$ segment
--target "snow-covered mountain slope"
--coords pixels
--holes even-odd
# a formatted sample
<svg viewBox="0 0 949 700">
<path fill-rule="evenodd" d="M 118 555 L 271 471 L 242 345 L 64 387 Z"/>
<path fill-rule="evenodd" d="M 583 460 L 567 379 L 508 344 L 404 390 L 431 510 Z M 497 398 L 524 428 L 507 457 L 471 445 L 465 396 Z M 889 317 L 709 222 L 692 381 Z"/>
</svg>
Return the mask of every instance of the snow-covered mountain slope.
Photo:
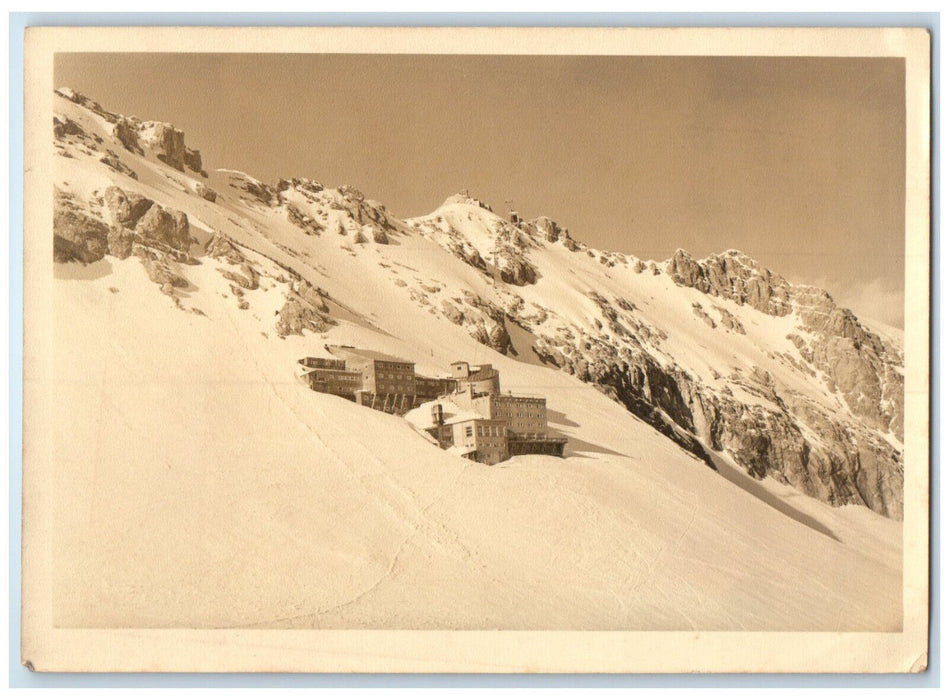
<svg viewBox="0 0 949 700">
<path fill-rule="evenodd" d="M 348 186 L 330 190 L 310 180 L 281 181 L 272 187 L 238 171 L 208 170 L 174 127 L 115 116 L 74 92 L 56 96 L 54 225 L 56 268 L 54 367 L 59 389 L 54 614 L 57 625 L 590 629 L 899 629 L 901 622 L 901 536 L 900 349 L 895 338 L 883 340 L 819 292 L 790 285 L 735 252 L 701 262 L 680 253 L 664 264 L 588 249 L 548 219 L 512 223 L 469 197 L 454 196 L 429 216 L 404 221 Z M 351 344 L 407 357 L 424 373 L 442 373 L 456 358 L 498 366 L 503 390 L 547 396 L 552 431 L 569 437 L 565 458 L 521 456 L 489 469 L 431 446 L 407 421 L 308 390 L 293 377 L 298 357 L 325 354 L 323 344 Z"/>
</svg>

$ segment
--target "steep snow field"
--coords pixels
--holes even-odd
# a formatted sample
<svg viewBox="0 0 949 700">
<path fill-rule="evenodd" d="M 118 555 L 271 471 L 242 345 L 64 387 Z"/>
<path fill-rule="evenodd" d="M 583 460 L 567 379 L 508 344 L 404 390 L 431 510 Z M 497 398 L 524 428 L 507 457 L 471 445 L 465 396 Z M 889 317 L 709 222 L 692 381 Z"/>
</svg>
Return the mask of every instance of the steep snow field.
<svg viewBox="0 0 949 700">
<path fill-rule="evenodd" d="M 179 172 L 152 157 L 121 151 L 121 160 L 139 176 L 133 180 L 74 148 L 57 162 L 57 187 L 84 203 L 113 183 L 188 214 L 197 262 L 174 267 L 187 282 L 173 298 L 160 292 L 137 257 L 55 265 L 53 379 L 58 385 L 56 459 L 54 622 L 59 626 L 388 628 L 392 629 L 899 630 L 902 618 L 902 525 L 859 506 L 830 507 L 770 478 L 755 481 L 724 452 L 712 452 L 716 472 L 587 383 L 536 360 L 529 330 L 511 330 L 520 358 L 501 355 L 443 317 L 442 304 L 461 289 L 490 301 L 506 298 L 498 282 L 447 251 L 432 218 L 451 219 L 487 260 L 491 248 L 478 206 L 451 200 L 430 216 L 395 224 L 386 246 L 357 241 L 358 227 L 342 208 L 319 213 L 293 188 L 287 200 L 322 223 L 323 232 L 312 236 L 288 220 L 287 205 L 265 206 L 250 192 L 261 183 L 236 171 Z M 324 343 L 367 347 L 413 360 L 421 373 L 445 373 L 450 361 L 491 362 L 501 371 L 502 390 L 546 396 L 552 431 L 569 437 L 565 459 L 519 456 L 490 469 L 435 448 L 406 421 L 310 391 L 294 377 L 297 358 L 325 354 Z M 849 410 L 814 377 L 774 358 L 796 350 L 788 339 L 794 317 L 773 317 L 675 285 L 668 276 L 634 272 L 631 256 L 610 267 L 557 245 L 538 244 L 531 256 L 540 274 L 535 284 L 516 288 L 525 301 L 556 311 L 535 327 L 552 332 L 560 325 L 590 326 L 598 311 L 588 292 L 630 299 L 643 323 L 665 329 L 658 346 L 713 388 L 731 373 L 766 365 L 777 381 L 833 412 Z M 325 292 L 334 325 L 324 332 L 277 337 L 273 322 L 287 299 L 286 266 Z M 221 273 L 229 264 L 204 256 L 204 245 L 215 232 L 228 236 L 260 274 L 260 286 L 240 294 Z M 57 112 L 112 144 L 111 125 L 86 109 L 57 97 Z M 744 326 L 744 335 L 712 327 L 696 314 L 695 303 L 718 321 L 716 306 L 726 307 Z M 199 182 L 219 193 L 214 203 L 194 194 Z M 746 403 L 769 401 L 756 393 L 743 392 Z"/>
<path fill-rule="evenodd" d="M 734 469 L 726 480 L 593 389 L 559 373 L 495 356 L 505 386 L 531 386 L 548 397 L 552 427 L 571 437 L 567 458 L 520 457 L 491 469 L 446 454 L 415 433 L 406 421 L 306 390 L 293 376 L 293 361 L 313 349 L 312 338 L 265 339 L 261 328 L 279 300 L 262 290 L 249 311 L 238 310 L 220 277 L 199 278 L 190 300 L 208 316 L 184 313 L 148 281 L 138 260 L 110 261 L 110 273 L 92 280 L 62 279 L 57 283 L 56 373 L 64 379 L 57 408 L 63 431 L 58 438 L 55 623 L 65 626 L 202 626 L 568 629 L 897 629 L 900 624 L 900 525 L 858 507 L 834 509 L 775 484 L 759 484 Z M 327 338 L 406 353 L 405 343 L 342 322 Z M 478 348 L 467 337 L 447 334 L 431 363 L 443 365 Z M 60 276 L 81 271 L 64 264 Z"/>
</svg>

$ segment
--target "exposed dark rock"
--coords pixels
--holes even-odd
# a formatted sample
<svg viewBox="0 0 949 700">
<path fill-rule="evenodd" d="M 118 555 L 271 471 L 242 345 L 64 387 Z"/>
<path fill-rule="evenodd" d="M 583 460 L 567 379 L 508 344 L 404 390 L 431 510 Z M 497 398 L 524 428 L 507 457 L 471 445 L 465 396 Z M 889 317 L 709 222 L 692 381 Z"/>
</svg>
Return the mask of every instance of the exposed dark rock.
<svg viewBox="0 0 949 700">
<path fill-rule="evenodd" d="M 138 129 L 138 139 L 143 143 L 153 152 L 159 160 L 184 173 L 185 159 L 185 149 L 184 133 L 170 124 L 161 122 L 144 122 Z"/>
<path fill-rule="evenodd" d="M 100 158 L 100 162 L 106 165 L 115 171 L 128 176 L 133 179 L 138 179 L 137 173 L 123 163 L 122 163 L 117 154 L 108 149 L 107 153 Z"/>
<path fill-rule="evenodd" d="M 207 255 L 215 259 L 222 260 L 234 265 L 238 265 L 246 262 L 245 258 L 234 244 L 223 234 L 219 233 L 215 233 L 207 243 L 205 247 Z"/>
<path fill-rule="evenodd" d="M 204 199 L 212 203 L 217 200 L 218 194 L 215 190 L 200 182 L 195 184 L 195 192 Z"/>
<path fill-rule="evenodd" d="M 188 168 L 194 172 L 199 173 L 203 173 L 202 164 L 202 159 L 200 151 L 185 147 L 183 155 L 183 164 Z"/>
<path fill-rule="evenodd" d="M 171 267 L 171 263 L 166 257 L 147 252 L 142 255 L 142 263 L 150 280 L 160 286 L 162 292 L 173 296 L 174 289 L 188 287 L 189 284 L 187 280 L 173 271 Z"/>
<path fill-rule="evenodd" d="M 745 334 L 745 330 L 739 319 L 726 309 L 719 306 L 713 307 L 718 311 L 721 317 L 721 324 L 726 328 L 740 334 Z"/>
<path fill-rule="evenodd" d="M 75 261 L 90 263 L 102 259 L 108 251 L 108 237 L 109 229 L 106 224 L 83 211 L 63 192 L 56 190 L 54 200 L 53 230 L 54 240 L 53 252 L 55 262 L 68 262 Z"/>
<path fill-rule="evenodd" d="M 528 259 L 526 242 L 522 239 L 522 234 L 515 226 L 502 226 L 495 237 L 495 245 L 492 251 L 492 257 L 503 281 L 520 286 L 536 283 L 537 278 L 537 271 Z"/>
<path fill-rule="evenodd" d="M 122 259 L 128 258 L 132 253 L 134 241 L 134 233 L 128 229 L 118 226 L 114 226 L 110 228 L 107 239 L 109 254 L 117 258 Z"/>
<path fill-rule="evenodd" d="M 79 124 L 74 121 L 67 118 L 61 120 L 55 116 L 53 117 L 54 131 L 54 138 L 61 139 L 67 136 L 72 135 L 81 136 L 86 134 Z"/>
<path fill-rule="evenodd" d="M 327 331 L 332 322 L 308 303 L 298 297 L 289 297 L 278 313 L 278 317 L 275 328 L 278 335 L 282 338 L 292 334 L 302 335 L 304 330 L 320 333 Z"/>
<path fill-rule="evenodd" d="M 111 186 L 105 189 L 104 202 L 115 223 L 128 228 L 134 228 L 137 223 L 154 205 L 153 201 L 139 194 L 125 191 L 115 186 Z"/>
<path fill-rule="evenodd" d="M 186 252 L 193 241 L 190 231 L 187 215 L 177 210 L 166 209 L 154 203 L 135 225 L 135 232 L 145 240 L 161 243 L 178 250 Z"/>
<path fill-rule="evenodd" d="M 245 262 L 240 265 L 240 272 L 229 270 L 220 270 L 221 275 L 227 279 L 231 280 L 244 289 L 251 290 L 257 289 L 259 285 L 259 274 L 249 263 Z"/>
<path fill-rule="evenodd" d="M 123 145 L 126 150 L 143 155 L 144 152 L 138 138 L 138 133 L 134 126 L 125 118 L 119 118 L 116 122 L 113 128 L 113 134 Z"/>
<path fill-rule="evenodd" d="M 666 271 L 677 284 L 697 289 L 701 292 L 732 300 L 740 304 L 747 304 L 760 311 L 775 316 L 784 316 L 791 312 L 790 295 L 790 285 L 782 278 L 775 275 L 749 258 L 733 250 L 698 262 L 680 248 L 666 264 Z"/>
<path fill-rule="evenodd" d="M 318 222 L 311 217 L 304 214 L 293 203 L 286 203 L 287 219 L 293 224 L 301 229 L 308 235 L 319 235 L 324 229 L 323 225 Z"/>
</svg>

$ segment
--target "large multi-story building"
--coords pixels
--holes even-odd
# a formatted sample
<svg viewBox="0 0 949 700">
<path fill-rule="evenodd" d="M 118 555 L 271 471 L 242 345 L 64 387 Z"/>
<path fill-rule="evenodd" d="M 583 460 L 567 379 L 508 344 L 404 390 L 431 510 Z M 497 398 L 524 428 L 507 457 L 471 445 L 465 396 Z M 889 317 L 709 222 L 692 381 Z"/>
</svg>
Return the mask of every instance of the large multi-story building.
<svg viewBox="0 0 949 700">
<path fill-rule="evenodd" d="M 415 397 L 415 380 L 414 363 L 406 360 L 370 350 L 337 346 L 332 346 L 332 353 L 344 359 L 347 369 L 361 371 L 363 383 L 362 390 L 373 394 L 384 395 L 393 395 Z"/>
<path fill-rule="evenodd" d="M 509 394 L 487 394 L 479 396 L 472 397 L 467 402 L 471 409 L 484 416 L 491 419 L 505 421 L 510 433 L 523 437 L 532 437 L 547 436 L 547 420 L 546 399 L 538 397 L 516 396 Z"/>
<path fill-rule="evenodd" d="M 413 362 L 371 350 L 345 346 L 325 346 L 326 350 L 337 356 L 333 359 L 310 357 L 299 360 L 301 377 L 315 391 L 343 396 L 369 407 L 391 413 L 402 414 L 426 401 L 434 399 L 454 391 L 455 381 L 446 377 L 429 377 L 416 374 Z"/>
</svg>

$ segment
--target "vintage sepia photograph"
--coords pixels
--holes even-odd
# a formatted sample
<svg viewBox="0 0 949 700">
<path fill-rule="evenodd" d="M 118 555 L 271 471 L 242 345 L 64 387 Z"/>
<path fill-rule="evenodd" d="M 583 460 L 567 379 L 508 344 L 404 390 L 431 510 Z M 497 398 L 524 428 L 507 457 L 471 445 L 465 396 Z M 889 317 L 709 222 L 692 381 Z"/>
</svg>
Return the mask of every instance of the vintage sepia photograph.
<svg viewBox="0 0 949 700">
<path fill-rule="evenodd" d="M 23 663 L 34 670 L 407 671 L 919 671 L 926 668 L 928 618 L 929 36 L 924 30 L 667 30 L 79 29 L 28 30 L 24 354 Z"/>
</svg>

